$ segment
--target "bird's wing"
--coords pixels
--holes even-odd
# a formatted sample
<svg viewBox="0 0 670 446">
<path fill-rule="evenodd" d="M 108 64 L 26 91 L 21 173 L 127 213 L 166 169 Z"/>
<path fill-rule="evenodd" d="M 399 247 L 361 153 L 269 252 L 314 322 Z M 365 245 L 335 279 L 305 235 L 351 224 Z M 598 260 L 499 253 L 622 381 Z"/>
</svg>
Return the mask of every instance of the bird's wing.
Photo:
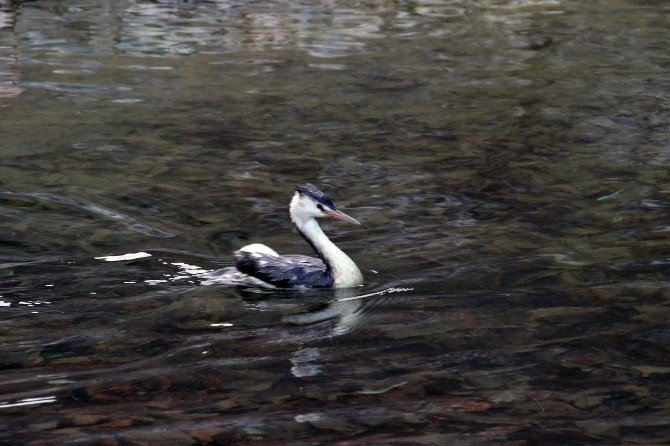
<svg viewBox="0 0 670 446">
<path fill-rule="evenodd" d="M 333 285 L 333 280 L 325 265 L 320 259 L 299 255 L 274 256 L 261 253 L 238 250 L 234 254 L 237 270 L 278 287 L 287 288 L 300 286 L 317 287 L 329 287 Z"/>
<path fill-rule="evenodd" d="M 298 264 L 317 269 L 321 269 L 325 270 L 326 266 L 322 260 L 318 258 L 302 255 L 284 255 L 279 257 L 288 260 L 286 261 L 294 262 Z"/>
</svg>

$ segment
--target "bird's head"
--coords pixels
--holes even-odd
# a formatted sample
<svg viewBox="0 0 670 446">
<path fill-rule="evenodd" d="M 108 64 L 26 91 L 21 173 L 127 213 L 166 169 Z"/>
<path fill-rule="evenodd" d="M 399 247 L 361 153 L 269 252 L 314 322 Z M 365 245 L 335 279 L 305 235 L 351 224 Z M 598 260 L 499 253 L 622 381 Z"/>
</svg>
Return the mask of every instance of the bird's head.
<svg viewBox="0 0 670 446">
<path fill-rule="evenodd" d="M 312 218 L 328 217 L 360 225 L 358 221 L 346 214 L 338 210 L 330 198 L 312 184 L 308 183 L 307 184 L 295 187 L 296 193 L 292 199 L 290 208 L 291 216 L 302 221 L 306 221 Z"/>
</svg>

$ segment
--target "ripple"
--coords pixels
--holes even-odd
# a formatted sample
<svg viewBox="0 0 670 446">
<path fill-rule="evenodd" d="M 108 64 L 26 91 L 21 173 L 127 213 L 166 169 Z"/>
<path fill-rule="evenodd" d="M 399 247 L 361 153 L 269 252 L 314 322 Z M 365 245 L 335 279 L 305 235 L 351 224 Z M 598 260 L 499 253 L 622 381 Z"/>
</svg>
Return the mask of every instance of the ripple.
<svg viewBox="0 0 670 446">
<path fill-rule="evenodd" d="M 123 224 L 127 229 L 155 237 L 164 238 L 174 237 L 174 234 L 163 231 L 140 222 L 129 216 L 88 201 L 66 197 L 48 193 L 22 192 L 0 192 L 0 196 L 11 198 L 14 197 L 26 197 L 58 205 L 80 209 L 90 213 L 117 221 Z"/>
<path fill-rule="evenodd" d="M 414 8 L 414 14 L 421 16 L 429 17 L 450 18 L 459 17 L 465 15 L 467 9 L 463 8 L 458 8 L 441 5 L 427 5 L 425 6 L 418 6 Z"/>
<path fill-rule="evenodd" d="M 317 63 L 309 63 L 308 66 L 319 69 L 329 70 L 333 70 L 338 71 L 346 69 L 346 65 L 342 64 L 337 64 Z"/>
<path fill-rule="evenodd" d="M 13 98 L 18 96 L 23 93 L 26 89 L 14 85 L 14 82 L 0 82 L 0 98 Z"/>
<path fill-rule="evenodd" d="M 60 92 L 70 92 L 75 93 L 99 91 L 107 91 L 110 89 L 102 85 L 96 84 L 71 83 L 47 82 L 20 81 L 18 84 L 26 88 L 42 89 Z"/>
<path fill-rule="evenodd" d="M 121 104 L 126 104 L 130 105 L 139 103 L 143 102 L 143 100 L 138 98 L 124 98 L 122 99 L 116 99 L 111 101 L 111 102 Z"/>
<path fill-rule="evenodd" d="M 321 373 L 321 367 L 317 364 L 313 364 L 321 357 L 319 350 L 315 348 L 308 348 L 306 349 L 302 349 L 294 352 L 290 360 L 292 364 L 291 373 L 298 378 L 316 376 Z"/>
<path fill-rule="evenodd" d="M 383 18 L 373 15 L 365 14 L 361 14 L 355 11 L 343 10 L 339 10 L 334 17 L 332 24 L 338 34 L 348 36 L 364 39 L 378 39 L 384 37 L 380 32 L 384 22 Z"/>
<path fill-rule="evenodd" d="M 95 71 L 86 69 L 58 69 L 60 70 L 55 70 L 51 71 L 55 74 L 66 75 L 71 75 L 86 76 L 91 75 L 95 73 Z"/>
<path fill-rule="evenodd" d="M 7 66 L 5 67 L 1 57 L 0 60 L 0 78 L 0 98 L 13 98 L 18 96 L 26 90 L 19 86 L 20 76 L 18 72 L 11 67 L 17 62 L 10 58 L 6 61 Z M 0 54 L 2 54 L 2 47 L 0 47 Z"/>
<path fill-rule="evenodd" d="M 175 69 L 171 66 L 157 66 L 137 65 L 125 65 L 120 67 L 132 71 L 170 71 Z"/>
<path fill-rule="evenodd" d="M 562 1 L 560 0 L 478 0 L 480 5 L 488 8 L 497 9 L 507 9 L 512 10 L 517 9 L 542 7 L 552 7 L 561 5 Z"/>
<path fill-rule="evenodd" d="M 10 29 L 14 27 L 17 19 L 16 12 L 12 9 L 7 6 L 6 7 L 4 3 L 0 3 L 0 29 Z"/>
<path fill-rule="evenodd" d="M 302 44 L 301 46 L 307 49 L 307 53 L 311 56 L 318 58 L 338 58 L 348 56 L 364 54 L 367 49 L 367 45 L 363 42 L 343 40 L 340 36 L 326 35 L 319 41 L 315 41 L 308 44 Z"/>
</svg>

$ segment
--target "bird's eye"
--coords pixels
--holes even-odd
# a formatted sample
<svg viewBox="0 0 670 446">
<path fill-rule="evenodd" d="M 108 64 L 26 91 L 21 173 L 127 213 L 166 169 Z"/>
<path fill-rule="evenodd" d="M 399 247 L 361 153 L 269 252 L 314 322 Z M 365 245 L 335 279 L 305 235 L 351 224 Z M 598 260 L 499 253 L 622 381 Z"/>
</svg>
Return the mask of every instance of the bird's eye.
<svg viewBox="0 0 670 446">
<path fill-rule="evenodd" d="M 317 208 L 322 211 L 324 210 L 323 205 L 319 204 L 317 204 Z"/>
</svg>

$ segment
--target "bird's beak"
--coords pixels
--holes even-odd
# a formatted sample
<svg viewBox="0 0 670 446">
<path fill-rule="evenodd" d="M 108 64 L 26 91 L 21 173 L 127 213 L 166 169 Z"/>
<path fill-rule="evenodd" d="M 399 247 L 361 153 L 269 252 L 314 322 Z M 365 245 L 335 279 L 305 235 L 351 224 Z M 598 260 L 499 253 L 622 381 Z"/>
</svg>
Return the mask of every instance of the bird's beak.
<svg viewBox="0 0 670 446">
<path fill-rule="evenodd" d="M 338 220 L 340 220 L 359 225 L 362 224 L 352 217 L 338 210 L 326 210 L 325 212 L 328 216 Z"/>
</svg>

